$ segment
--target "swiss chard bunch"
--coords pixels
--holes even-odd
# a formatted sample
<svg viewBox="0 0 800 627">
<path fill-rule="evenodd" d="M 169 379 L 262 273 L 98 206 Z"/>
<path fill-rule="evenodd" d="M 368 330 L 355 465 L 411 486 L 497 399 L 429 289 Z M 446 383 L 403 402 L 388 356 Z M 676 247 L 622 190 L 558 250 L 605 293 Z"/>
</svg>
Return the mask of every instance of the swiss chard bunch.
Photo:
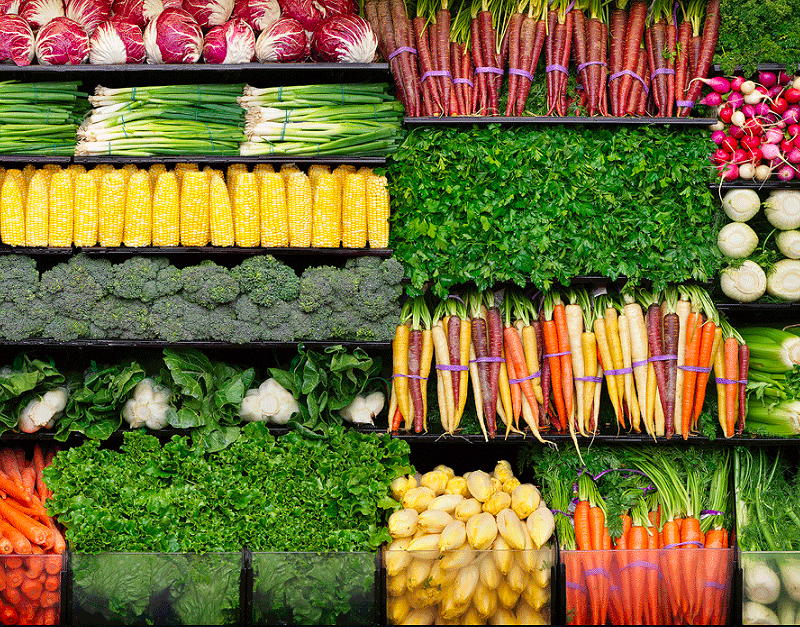
<svg viewBox="0 0 800 627">
<path fill-rule="evenodd" d="M 346 407 L 360 394 L 377 389 L 386 389 L 386 382 L 378 376 L 381 369 L 381 360 L 372 358 L 360 347 L 350 352 L 341 345 L 327 347 L 321 352 L 308 350 L 300 344 L 297 355 L 293 359 L 288 370 L 269 368 L 270 375 L 291 392 L 300 405 L 300 417 L 295 422 L 306 429 L 318 430 L 331 423 L 342 423 L 338 411 Z"/>
</svg>

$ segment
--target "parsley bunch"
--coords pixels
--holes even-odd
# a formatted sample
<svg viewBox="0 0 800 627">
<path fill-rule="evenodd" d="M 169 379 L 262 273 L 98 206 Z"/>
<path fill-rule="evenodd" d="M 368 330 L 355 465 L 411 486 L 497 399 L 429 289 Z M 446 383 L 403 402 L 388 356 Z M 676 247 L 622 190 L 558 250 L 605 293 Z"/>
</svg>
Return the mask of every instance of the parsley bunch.
<svg viewBox="0 0 800 627">
<path fill-rule="evenodd" d="M 481 290 L 503 281 L 546 288 L 555 283 L 567 283 L 575 275 L 598 274 L 613 278 L 652 279 L 656 290 L 671 282 L 708 279 L 717 273 L 721 262 L 716 244 L 719 215 L 707 185 L 711 177 L 707 158 L 711 148 L 706 129 L 676 131 L 665 128 L 506 128 L 490 126 L 470 129 L 419 129 L 411 133 L 393 157 L 388 169 L 393 201 L 392 245 L 411 280 L 410 292 L 417 293 L 430 284 L 437 295 L 444 296 L 452 286 L 472 282 Z"/>
</svg>

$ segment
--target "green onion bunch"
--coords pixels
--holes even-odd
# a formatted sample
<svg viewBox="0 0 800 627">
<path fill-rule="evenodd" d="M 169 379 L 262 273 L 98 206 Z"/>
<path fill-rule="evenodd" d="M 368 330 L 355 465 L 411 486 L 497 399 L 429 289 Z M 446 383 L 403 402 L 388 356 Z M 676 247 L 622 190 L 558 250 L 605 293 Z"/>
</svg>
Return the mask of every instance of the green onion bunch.
<svg viewBox="0 0 800 627">
<path fill-rule="evenodd" d="M 88 98 L 94 107 L 78 131 L 79 142 L 75 153 L 81 155 L 116 155 L 139 156 L 168 155 L 238 155 L 240 143 L 245 139 L 243 131 L 244 112 L 236 101 L 242 92 L 242 85 L 213 85 L 186 85 L 112 88 L 96 87 L 95 95 Z"/>
<path fill-rule="evenodd" d="M 245 130 L 248 140 L 241 145 L 241 155 L 320 155 L 381 156 L 390 153 L 401 141 L 402 106 L 389 92 L 388 83 L 368 83 L 364 84 L 342 84 L 257 88 L 246 86 L 238 102 L 247 110 Z"/>
<path fill-rule="evenodd" d="M 86 95 L 78 90 L 79 82 L 42 82 L 26 83 L 12 80 L 0 82 L 0 154 L 54 155 L 72 155 L 75 147 L 76 131 L 86 108 Z"/>
</svg>

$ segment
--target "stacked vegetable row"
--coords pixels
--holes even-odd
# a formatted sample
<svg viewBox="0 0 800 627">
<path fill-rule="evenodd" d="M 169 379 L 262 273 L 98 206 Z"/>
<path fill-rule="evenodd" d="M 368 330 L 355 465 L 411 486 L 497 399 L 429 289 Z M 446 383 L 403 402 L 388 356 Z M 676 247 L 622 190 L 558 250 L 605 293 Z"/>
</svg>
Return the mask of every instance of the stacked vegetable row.
<svg viewBox="0 0 800 627">
<path fill-rule="evenodd" d="M 324 247 L 385 248 L 388 244 L 389 199 L 385 177 L 375 175 L 370 169 L 342 165 L 333 170 L 323 165 L 311 165 L 307 175 L 294 166 L 286 164 L 276 173 L 270 164 L 257 164 L 251 173 L 243 163 L 229 166 L 226 173 L 206 166 L 201 172 L 196 164 L 182 163 L 169 172 L 161 163 L 144 170 L 130 164 L 118 169 L 104 164 L 87 171 L 79 164 L 62 169 L 56 165 L 0 170 L 0 242 L 12 246 L 52 247 L 77 246 L 131 247 L 160 246 Z"/>
<path fill-rule="evenodd" d="M 350 0 L 327 0 L 323 3 L 279 3 L 272 0 L 173 0 L 153 4 L 138 0 L 25 0 L 8 3 L 0 19 L 0 61 L 11 61 L 20 66 L 28 66 L 35 58 L 42 65 L 104 64 L 149 63 L 197 63 L 202 58 L 207 63 L 247 63 L 257 58 L 262 62 L 285 61 L 302 61 L 309 57 L 316 61 L 369 63 L 374 59 L 377 40 L 369 24 L 356 14 L 356 5 Z"/>
<path fill-rule="evenodd" d="M 722 180 L 733 181 L 738 179 L 764 181 L 774 176 L 783 182 L 800 178 L 800 77 L 793 77 L 785 73 L 763 71 L 758 74 L 758 83 L 738 76 L 732 78 L 716 77 L 708 81 L 713 91 L 704 98 L 703 103 L 718 107 L 719 122 L 712 127 L 712 139 L 719 147 L 711 157 Z"/>
<path fill-rule="evenodd" d="M 615 2 L 613 7 L 604 3 L 530 0 L 489 3 L 469 0 L 458 3 L 417 3 L 414 20 L 409 20 L 403 0 L 370 0 L 365 7 L 366 15 L 378 35 L 383 56 L 390 61 L 399 93 L 409 115 L 499 115 L 504 73 L 508 75 L 505 116 L 521 116 L 528 108 L 528 97 L 543 55 L 547 96 L 546 115 L 566 116 L 570 110 L 580 115 L 622 116 L 626 115 L 689 116 L 702 89 L 701 81 L 709 72 L 718 35 L 720 18 L 720 0 L 672 3 L 659 0 L 649 5 L 643 0 Z M 568 91 L 571 62 L 574 66 L 580 96 L 574 99 Z"/>
<path fill-rule="evenodd" d="M 154 257 L 133 257 L 115 265 L 104 259 L 77 255 L 40 273 L 34 259 L 18 255 L 0 256 L 0 338 L 15 341 L 46 337 L 63 343 L 80 338 L 179 341 L 214 341 L 241 344 L 260 340 L 286 342 L 303 339 L 348 339 L 366 341 L 389 341 L 399 316 L 403 269 L 395 260 L 369 257 L 348 260 L 344 267 L 308 267 L 299 277 L 293 269 L 268 255 L 252 256 L 231 269 L 208 261 L 180 268 L 171 265 L 167 259 Z"/>
<path fill-rule="evenodd" d="M 618 427 L 669 438 L 678 433 L 685 439 L 698 429 L 712 369 L 715 375 L 719 423 L 726 438 L 744 429 L 749 352 L 740 335 L 722 319 L 706 293 L 695 286 L 667 289 L 663 294 L 627 291 L 614 298 L 607 296 L 590 297 L 584 289 L 566 291 L 567 305 L 558 293 L 546 293 L 539 307 L 523 295 L 507 290 L 500 306 L 494 293 L 471 293 L 463 300 L 455 296 L 438 305 L 431 316 L 422 297 L 407 302 L 395 333 L 392 399 L 389 413 L 391 430 L 427 430 L 427 383 L 434 357 L 439 410 L 445 432 L 455 433 L 465 410 L 469 372 L 478 420 L 485 437 L 496 437 L 498 414 L 507 430 L 521 433 L 519 417 L 539 441 L 543 430 L 589 436 L 599 432 L 600 393 L 604 377 Z"/>
<path fill-rule="evenodd" d="M 491 475 L 479 469 L 457 477 L 452 468 L 441 465 L 420 476 L 399 477 L 392 484 L 392 494 L 403 506 L 389 517 L 389 531 L 393 540 L 384 551 L 387 580 L 387 615 L 392 624 L 437 624 L 442 620 L 456 620 L 461 624 L 519 624 L 536 625 L 549 623 L 550 578 L 553 556 L 550 540 L 554 530 L 553 514 L 533 484 L 523 484 L 514 476 L 509 461 L 500 460 Z"/>
<path fill-rule="evenodd" d="M 33 449 L 30 459 L 22 449 L 0 448 L 0 489 L 5 497 L 0 501 L 0 622 L 5 625 L 19 624 L 52 625 L 60 624 L 62 553 L 66 550 L 65 540 L 56 524 L 47 512 L 52 493 L 43 481 L 43 470 L 50 465 L 55 454 L 54 450 L 45 451 L 37 444 Z"/>
<path fill-rule="evenodd" d="M 629 449 L 593 447 L 583 452 L 530 450 L 528 460 L 542 481 L 544 495 L 556 513 L 556 526 L 566 568 L 567 615 L 570 624 L 618 625 L 659 624 L 726 624 L 729 610 L 733 552 L 729 547 L 731 526 L 730 461 L 728 454 L 710 449 L 679 451 L 652 447 Z"/>
</svg>

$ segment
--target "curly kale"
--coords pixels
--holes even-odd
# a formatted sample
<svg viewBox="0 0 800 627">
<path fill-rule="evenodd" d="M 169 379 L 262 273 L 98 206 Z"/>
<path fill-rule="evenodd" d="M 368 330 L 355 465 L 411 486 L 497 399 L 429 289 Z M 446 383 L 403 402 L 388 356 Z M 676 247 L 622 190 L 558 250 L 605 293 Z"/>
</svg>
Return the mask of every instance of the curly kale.
<svg viewBox="0 0 800 627">
<path fill-rule="evenodd" d="M 57 312 L 68 313 L 71 318 L 80 321 L 91 321 L 97 304 L 105 296 L 106 292 L 104 285 L 99 281 L 95 272 L 78 256 L 65 263 L 59 264 L 41 274 L 40 289 L 41 298 L 48 300 Z"/>
<path fill-rule="evenodd" d="M 210 318 L 209 310 L 199 305 L 188 302 L 177 294 L 157 299 L 151 306 L 150 315 L 154 331 L 161 340 L 172 341 L 205 340 L 211 339 Z"/>
<path fill-rule="evenodd" d="M 39 285 L 39 274 L 36 267 L 36 263 L 33 258 L 16 255 L 5 255 L 0 258 L 0 275 L 2 279 L 0 285 L 0 300 L 22 303 L 27 302 L 36 291 Z"/>
<path fill-rule="evenodd" d="M 232 302 L 239 294 L 239 284 L 228 269 L 209 260 L 201 262 L 199 265 L 183 268 L 182 275 L 183 296 L 189 301 L 211 309 L 220 304 L 226 304 Z"/>
<path fill-rule="evenodd" d="M 290 302 L 298 298 L 300 281 L 293 269 L 277 260 L 272 255 L 261 255 L 248 258 L 239 265 L 232 269 L 231 273 L 238 282 L 241 292 L 249 295 L 253 302 L 260 306 L 270 307 L 280 302 Z"/>
<path fill-rule="evenodd" d="M 145 304 L 132 300 L 122 299 L 115 296 L 107 296 L 98 303 L 92 324 L 106 334 L 100 337 L 112 338 L 143 339 L 152 338 L 154 334 L 149 307 Z"/>
<path fill-rule="evenodd" d="M 151 257 L 134 257 L 112 267 L 113 271 L 109 285 L 111 293 L 121 298 L 138 300 L 149 304 L 160 297 L 175 294 L 181 289 L 181 271 L 170 263 L 167 258 Z"/>
</svg>

